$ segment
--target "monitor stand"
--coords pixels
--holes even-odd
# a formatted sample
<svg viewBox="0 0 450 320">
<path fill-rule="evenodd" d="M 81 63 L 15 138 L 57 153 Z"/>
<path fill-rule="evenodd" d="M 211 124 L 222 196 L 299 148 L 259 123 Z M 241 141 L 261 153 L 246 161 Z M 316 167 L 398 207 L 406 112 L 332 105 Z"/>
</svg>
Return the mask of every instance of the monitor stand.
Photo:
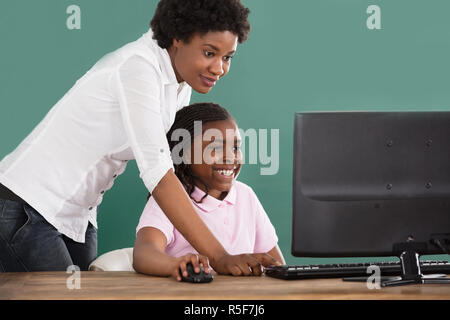
<svg viewBox="0 0 450 320">
<path fill-rule="evenodd" d="M 402 276 L 392 277 L 380 276 L 380 287 L 397 286 L 412 284 L 450 284 L 450 278 L 446 278 L 446 274 L 436 274 L 424 275 L 421 273 L 419 255 L 416 251 L 427 244 L 419 243 L 415 243 L 412 241 L 408 241 L 408 242 L 396 244 L 394 247 L 400 252 L 399 256 L 401 265 Z M 343 278 L 344 281 L 362 281 L 366 282 L 368 278 L 366 277 L 356 277 L 354 278 Z"/>
</svg>

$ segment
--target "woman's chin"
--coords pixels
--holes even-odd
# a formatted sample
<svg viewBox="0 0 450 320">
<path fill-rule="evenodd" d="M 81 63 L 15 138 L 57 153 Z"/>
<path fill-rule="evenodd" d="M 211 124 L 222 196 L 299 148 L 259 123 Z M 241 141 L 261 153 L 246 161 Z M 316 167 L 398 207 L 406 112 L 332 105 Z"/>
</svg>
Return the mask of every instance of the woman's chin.
<svg viewBox="0 0 450 320">
<path fill-rule="evenodd" d="M 202 86 L 192 86 L 191 85 L 192 89 L 201 94 L 205 94 L 209 93 L 212 87 Z"/>
</svg>

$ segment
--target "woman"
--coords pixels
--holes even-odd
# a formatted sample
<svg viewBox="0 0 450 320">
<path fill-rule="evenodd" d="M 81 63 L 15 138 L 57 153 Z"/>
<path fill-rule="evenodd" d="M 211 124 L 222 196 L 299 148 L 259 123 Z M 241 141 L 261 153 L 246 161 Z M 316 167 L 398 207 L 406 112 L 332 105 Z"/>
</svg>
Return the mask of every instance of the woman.
<svg viewBox="0 0 450 320">
<path fill-rule="evenodd" d="M 23 142 L 0 162 L 0 271 L 25 271 L 64 270 L 73 263 L 85 271 L 97 253 L 96 208 L 101 202 L 104 192 L 112 187 L 115 178 L 124 171 L 128 160 L 136 159 L 142 180 L 170 221 L 200 253 L 208 257 L 213 268 L 220 273 L 231 273 L 236 266 L 245 267 L 254 265 L 256 257 L 249 255 L 230 256 L 201 220 L 174 172 L 167 141 L 165 135 L 174 120 L 176 111 L 189 104 L 191 88 L 205 94 L 229 71 L 230 61 L 239 43 L 246 41 L 250 27 L 247 19 L 249 11 L 237 0 L 161 0 L 151 22 L 151 30 L 139 39 L 107 55 L 91 68 L 62 98 Z M 258 263 L 272 264 L 270 256 L 258 258 Z"/>
</svg>

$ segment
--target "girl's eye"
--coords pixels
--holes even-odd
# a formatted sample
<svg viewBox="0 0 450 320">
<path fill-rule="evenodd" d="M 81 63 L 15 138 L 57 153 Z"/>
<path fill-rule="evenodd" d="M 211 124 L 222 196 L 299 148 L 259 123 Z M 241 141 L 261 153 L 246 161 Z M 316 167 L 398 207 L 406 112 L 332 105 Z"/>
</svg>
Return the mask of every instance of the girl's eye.
<svg viewBox="0 0 450 320">
<path fill-rule="evenodd" d="M 211 51 L 204 51 L 205 56 L 208 57 L 213 57 L 214 55 L 215 54 Z"/>
</svg>

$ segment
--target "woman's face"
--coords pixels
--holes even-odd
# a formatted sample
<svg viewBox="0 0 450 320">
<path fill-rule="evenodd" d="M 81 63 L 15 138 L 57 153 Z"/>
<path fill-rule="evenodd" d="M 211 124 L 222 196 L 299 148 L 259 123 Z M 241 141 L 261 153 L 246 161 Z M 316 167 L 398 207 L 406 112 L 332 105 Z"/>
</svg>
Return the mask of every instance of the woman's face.
<svg viewBox="0 0 450 320">
<path fill-rule="evenodd" d="M 174 39 L 172 45 L 168 50 L 175 72 L 178 82 L 186 81 L 195 91 L 201 93 L 208 93 L 220 78 L 228 73 L 230 66 L 231 58 L 234 54 L 236 50 L 238 41 L 238 36 L 229 31 L 221 31 L 217 32 L 209 32 L 205 34 L 194 34 L 187 43 L 181 40 Z"/>
<path fill-rule="evenodd" d="M 226 120 L 210 122 L 203 125 L 203 135 L 199 136 L 195 138 L 191 148 L 201 147 L 202 161 L 196 165 L 192 151 L 191 166 L 191 170 L 193 174 L 201 179 L 208 187 L 209 195 L 221 200 L 225 197 L 232 185 L 233 181 L 237 176 L 242 166 L 241 141 L 239 130 L 235 122 L 231 120 Z M 196 182 L 196 186 L 206 192 L 204 186 L 200 183 Z"/>
</svg>

